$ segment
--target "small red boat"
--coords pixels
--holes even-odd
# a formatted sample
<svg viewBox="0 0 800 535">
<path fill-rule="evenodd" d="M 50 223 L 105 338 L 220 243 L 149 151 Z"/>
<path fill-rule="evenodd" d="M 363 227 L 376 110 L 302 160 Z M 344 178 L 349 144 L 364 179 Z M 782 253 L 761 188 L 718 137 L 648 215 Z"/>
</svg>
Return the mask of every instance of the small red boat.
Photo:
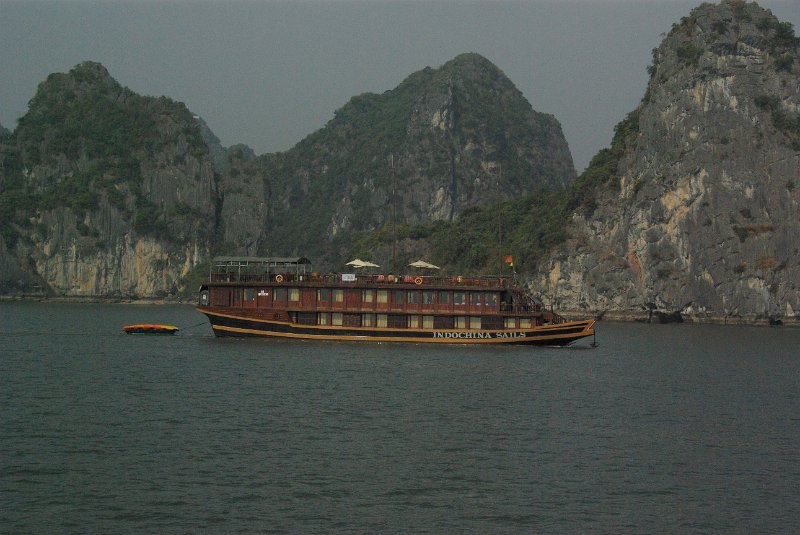
<svg viewBox="0 0 800 535">
<path fill-rule="evenodd" d="M 179 329 L 178 327 L 169 325 L 151 324 L 137 324 L 133 325 L 122 326 L 123 331 L 129 334 L 175 334 Z"/>
</svg>

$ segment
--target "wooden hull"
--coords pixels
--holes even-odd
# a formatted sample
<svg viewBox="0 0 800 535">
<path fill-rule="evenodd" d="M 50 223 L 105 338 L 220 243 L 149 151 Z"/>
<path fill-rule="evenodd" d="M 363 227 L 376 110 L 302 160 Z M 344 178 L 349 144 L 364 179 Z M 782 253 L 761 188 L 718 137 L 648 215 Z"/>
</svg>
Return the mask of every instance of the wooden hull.
<svg viewBox="0 0 800 535">
<path fill-rule="evenodd" d="M 524 329 L 502 330 L 436 329 L 405 329 L 370 327 L 355 327 L 306 325 L 214 311 L 209 307 L 198 307 L 197 310 L 209 318 L 215 336 L 252 337 L 270 337 L 316 340 L 357 341 L 422 343 L 467 344 L 519 344 L 560 346 L 567 345 L 577 340 L 594 335 L 595 320 L 586 320 L 543 325 Z"/>
</svg>

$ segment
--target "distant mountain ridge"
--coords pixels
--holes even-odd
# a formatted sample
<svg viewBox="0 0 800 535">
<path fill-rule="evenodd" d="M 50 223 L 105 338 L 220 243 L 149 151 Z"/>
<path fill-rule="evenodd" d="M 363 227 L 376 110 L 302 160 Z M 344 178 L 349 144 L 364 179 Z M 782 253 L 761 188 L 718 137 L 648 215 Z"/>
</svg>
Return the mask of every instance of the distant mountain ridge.
<svg viewBox="0 0 800 535">
<path fill-rule="evenodd" d="M 204 122 L 181 104 L 164 97 L 142 97 L 119 85 L 101 64 L 86 61 L 67 73 L 52 74 L 40 86 L 15 131 L 1 144 L 0 211 L 3 222 L 0 247 L 0 289 L 8 294 L 37 290 L 47 294 L 152 297 L 175 296 L 215 253 L 244 254 L 305 254 L 323 267 L 340 265 L 347 253 L 351 232 L 384 226 L 396 201 L 399 220 L 448 219 L 490 197 L 498 199 L 523 195 L 542 185 L 560 188 L 574 180 L 573 162 L 558 122 L 552 116 L 536 113 L 500 70 L 478 54 L 465 54 L 437 69 L 427 68 L 408 77 L 399 87 L 380 95 L 364 94 L 350 100 L 327 125 L 287 152 L 256 157 L 247 146 L 223 147 Z"/>
<path fill-rule="evenodd" d="M 541 187 L 563 188 L 574 180 L 575 173 L 571 155 L 559 123 L 553 116 L 535 112 L 509 79 L 495 65 L 477 54 L 462 54 L 438 69 L 426 68 L 409 76 L 396 88 L 381 94 L 365 94 L 352 98 L 325 127 L 311 134 L 287 152 L 262 156 L 251 161 L 234 158 L 242 167 L 233 166 L 221 179 L 223 221 L 234 218 L 241 223 L 234 229 L 225 229 L 223 243 L 234 251 L 254 253 L 300 254 L 312 250 L 320 261 L 334 265 L 344 260 L 353 231 L 377 230 L 388 223 L 396 205 L 398 222 L 409 224 L 432 220 L 450 220 L 469 207 L 525 195 Z M 255 210 L 246 204 L 251 198 L 235 193 L 243 180 L 253 189 L 264 188 L 255 198 L 264 203 L 264 209 Z"/>
</svg>

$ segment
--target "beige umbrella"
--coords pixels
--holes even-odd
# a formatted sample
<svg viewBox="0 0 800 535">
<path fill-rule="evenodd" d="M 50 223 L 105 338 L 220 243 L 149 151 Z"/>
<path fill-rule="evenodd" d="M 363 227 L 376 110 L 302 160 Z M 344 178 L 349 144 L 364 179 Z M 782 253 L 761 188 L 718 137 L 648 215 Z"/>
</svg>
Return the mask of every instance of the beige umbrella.
<svg viewBox="0 0 800 535">
<path fill-rule="evenodd" d="M 418 260 L 408 265 L 416 268 L 427 269 L 439 269 L 441 268 L 437 266 L 422 260 Z"/>
<path fill-rule="evenodd" d="M 368 263 L 364 261 L 357 258 L 347 263 L 346 264 L 346 265 L 351 266 L 357 268 L 367 267 Z"/>
</svg>

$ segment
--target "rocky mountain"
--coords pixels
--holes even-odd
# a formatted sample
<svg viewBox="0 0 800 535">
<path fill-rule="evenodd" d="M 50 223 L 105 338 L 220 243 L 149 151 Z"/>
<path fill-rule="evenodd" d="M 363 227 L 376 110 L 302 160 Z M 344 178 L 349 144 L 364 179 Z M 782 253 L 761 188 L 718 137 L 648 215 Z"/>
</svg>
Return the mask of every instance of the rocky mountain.
<svg viewBox="0 0 800 535">
<path fill-rule="evenodd" d="M 142 97 L 119 85 L 100 64 L 87 62 L 66 73 L 51 74 L 40 86 L 14 132 L 0 146 L 2 169 L 0 176 L 0 289 L 5 293 L 34 291 L 69 295 L 158 297 L 176 294 L 184 278 L 199 262 L 207 261 L 215 228 L 216 192 L 214 166 L 197 121 L 184 105 L 165 98 Z"/>
<path fill-rule="evenodd" d="M 800 42 L 789 23 L 780 22 L 767 9 L 739 0 L 724 0 L 717 5 L 703 4 L 677 23 L 654 52 L 650 80 L 642 104 L 620 124 L 612 149 L 599 156 L 587 172 L 595 177 L 580 176 L 577 183 L 592 191 L 591 201 L 571 212 L 567 239 L 540 263 L 531 285 L 547 301 L 569 309 L 676 312 L 697 316 L 794 316 L 800 309 Z M 610 173 L 595 173 L 604 166 Z"/>
<path fill-rule="evenodd" d="M 362 94 L 350 100 L 327 125 L 286 152 L 252 159 L 241 153 L 234 154 L 229 171 L 222 176 L 220 186 L 224 227 L 222 243 L 234 253 L 311 254 L 321 263 L 335 266 L 344 260 L 353 231 L 377 230 L 391 221 L 396 208 L 396 220 L 408 224 L 432 220 L 450 220 L 467 208 L 492 200 L 509 199 L 529 193 L 542 186 L 562 188 L 574 181 L 575 173 L 570 153 L 559 123 L 553 116 L 535 112 L 509 79 L 489 61 L 476 54 L 462 54 L 438 69 L 426 68 L 409 76 L 396 88 L 381 94 Z"/>
<path fill-rule="evenodd" d="M 453 218 L 471 206 L 526 194 L 538 187 L 562 188 L 574 180 L 573 162 L 558 122 L 552 116 L 537 113 L 499 69 L 477 54 L 465 54 L 437 69 L 427 68 L 408 77 L 400 86 L 381 95 L 363 94 L 346 103 L 329 123 L 287 152 L 257 157 L 246 145 L 225 149 L 204 122 L 182 104 L 166 98 L 142 97 L 119 85 L 100 64 L 85 62 L 67 73 L 52 74 L 39 87 L 18 127 L 0 143 L 0 292 L 82 296 L 167 297 L 190 285 L 189 277 L 215 253 L 243 254 L 308 255 L 323 269 L 341 264 L 352 233 L 385 226 L 396 204 L 398 221 L 411 222 Z"/>
</svg>

